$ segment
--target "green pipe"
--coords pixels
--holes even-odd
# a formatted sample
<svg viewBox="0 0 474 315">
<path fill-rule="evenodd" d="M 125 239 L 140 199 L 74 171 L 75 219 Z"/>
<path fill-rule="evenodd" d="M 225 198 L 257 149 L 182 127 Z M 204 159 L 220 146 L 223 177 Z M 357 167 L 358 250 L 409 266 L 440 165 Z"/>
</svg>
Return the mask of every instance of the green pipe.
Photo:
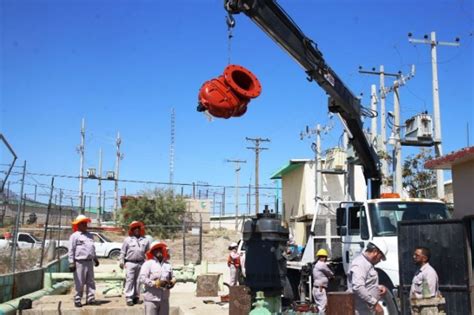
<svg viewBox="0 0 474 315">
<path fill-rule="evenodd" d="M 124 274 L 120 273 L 94 273 L 94 278 L 97 282 L 97 280 L 103 280 L 101 281 L 108 280 L 125 280 L 125 278 Z M 54 280 L 73 280 L 73 273 L 70 273 L 66 272 L 64 273 L 51 273 L 51 279 Z"/>
<path fill-rule="evenodd" d="M 21 299 L 25 299 L 38 300 L 44 296 L 49 295 L 60 294 L 66 292 L 72 284 L 70 281 L 64 281 L 51 286 L 53 287 L 48 287 L 20 297 L 1 304 L 0 305 L 0 315 L 15 314 L 18 308 L 19 303 Z"/>
</svg>

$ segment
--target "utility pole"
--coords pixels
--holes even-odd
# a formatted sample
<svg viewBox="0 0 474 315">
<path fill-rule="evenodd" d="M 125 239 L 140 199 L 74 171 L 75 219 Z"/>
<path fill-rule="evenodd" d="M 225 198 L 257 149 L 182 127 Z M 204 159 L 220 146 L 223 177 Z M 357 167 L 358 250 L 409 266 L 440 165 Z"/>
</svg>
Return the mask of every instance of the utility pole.
<svg viewBox="0 0 474 315">
<path fill-rule="evenodd" d="M 266 148 L 260 147 L 260 142 L 270 142 L 270 139 L 264 138 L 266 139 L 260 138 L 252 138 L 246 137 L 246 141 L 251 141 L 255 143 L 255 147 L 247 147 L 247 149 L 251 149 L 255 151 L 255 194 L 256 208 L 256 212 L 254 213 L 258 214 L 259 208 L 259 155 L 261 150 L 268 150 L 268 148 Z"/>
<path fill-rule="evenodd" d="M 377 111 L 377 100 L 378 102 L 376 90 L 376 85 L 372 84 L 371 87 L 371 109 L 375 114 Z M 377 120 L 376 116 L 371 118 L 371 140 L 373 144 L 376 140 L 378 132 L 377 131 Z"/>
<path fill-rule="evenodd" d="M 392 192 L 401 194 L 403 189 L 402 184 L 402 177 L 401 144 L 401 138 L 400 131 L 402 127 L 400 123 L 400 99 L 399 88 L 404 85 L 405 85 L 407 81 L 414 77 L 415 73 L 415 67 L 413 64 L 411 71 L 409 75 L 405 76 L 400 73 L 397 80 L 395 80 L 393 86 L 385 90 L 386 93 L 393 92 L 394 94 L 394 110 L 393 141 L 393 175 L 392 173 L 393 179 Z"/>
<path fill-rule="evenodd" d="M 100 147 L 99 154 L 99 161 L 98 180 L 98 191 L 97 198 L 98 210 L 98 214 L 97 218 L 98 220 L 99 226 L 101 225 L 101 221 L 102 209 L 101 205 L 102 189 L 102 183 L 101 185 L 102 177 L 102 150 Z"/>
<path fill-rule="evenodd" d="M 226 162 L 230 163 L 234 163 L 235 167 L 236 180 L 235 193 L 235 231 L 238 231 L 238 227 L 239 207 L 239 173 L 241 169 L 240 163 L 246 163 L 246 160 L 231 160 L 227 159 Z"/>
<path fill-rule="evenodd" d="M 321 162 L 321 134 L 322 132 L 326 133 L 332 129 L 332 125 L 323 126 L 323 127 L 319 124 L 317 124 L 315 129 L 310 129 L 309 126 L 306 126 L 305 131 L 300 133 L 300 140 L 303 140 L 304 136 L 309 138 L 313 135 L 315 135 L 315 141 L 311 147 L 315 154 L 314 167 L 315 175 L 315 195 L 314 199 L 316 203 L 318 199 L 321 199 L 322 193 L 322 175 L 321 171 L 322 167 Z"/>
<path fill-rule="evenodd" d="M 117 133 L 116 144 L 117 149 L 116 154 L 115 175 L 115 185 L 114 189 L 115 193 L 114 204 L 114 220 L 117 220 L 117 212 L 119 203 L 118 186 L 119 176 L 120 164 L 120 160 L 123 159 L 123 155 L 120 151 L 120 147 L 121 143 L 120 133 L 119 132 Z"/>
<path fill-rule="evenodd" d="M 393 155 L 393 192 L 401 194 L 403 188 L 402 185 L 402 178 L 401 155 L 400 128 L 400 109 L 399 88 L 398 84 L 395 84 L 393 92 L 394 100 L 394 133 L 395 139 Z"/>
<path fill-rule="evenodd" d="M 437 45 L 448 46 L 453 46 L 457 47 L 460 46 L 460 40 L 457 36 L 454 42 L 438 42 L 436 39 L 436 33 L 433 31 L 429 40 L 428 35 L 424 35 L 424 39 L 412 39 L 412 33 L 408 33 L 409 42 L 413 44 L 427 44 L 431 46 L 431 54 L 432 70 L 433 106 L 434 142 L 435 142 L 435 156 L 438 157 L 442 156 L 442 146 L 441 123 L 440 112 L 439 89 L 438 79 L 437 58 Z M 439 199 L 443 199 L 445 197 L 444 184 L 444 175 L 443 170 L 436 170 L 437 178 L 437 194 Z"/>
<path fill-rule="evenodd" d="M 85 208 L 84 210 L 83 197 L 83 172 L 84 164 L 85 142 L 85 120 L 83 117 L 82 122 L 80 135 L 81 133 L 81 142 L 77 150 L 80 155 L 80 163 L 79 184 L 79 201 L 80 213 L 84 215 Z"/>
<path fill-rule="evenodd" d="M 379 71 L 375 71 L 375 67 L 370 71 L 362 70 L 361 65 L 359 68 L 359 73 L 363 74 L 378 75 L 380 84 L 379 94 L 380 102 L 380 113 L 381 135 L 381 147 L 384 155 L 388 153 L 387 149 L 386 124 L 386 98 L 387 92 L 385 88 L 385 76 L 388 76 L 397 78 L 400 76 L 400 72 L 396 73 L 386 73 L 384 70 L 384 65 L 380 65 Z M 388 164 L 385 156 L 382 160 L 382 172 L 383 176 L 388 177 Z"/>
</svg>

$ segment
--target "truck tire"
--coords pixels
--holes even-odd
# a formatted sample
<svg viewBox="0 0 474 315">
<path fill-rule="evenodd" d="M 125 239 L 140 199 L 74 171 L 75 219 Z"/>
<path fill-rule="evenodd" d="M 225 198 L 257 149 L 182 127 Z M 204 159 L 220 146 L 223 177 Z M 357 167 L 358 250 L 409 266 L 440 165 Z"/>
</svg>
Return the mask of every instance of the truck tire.
<svg viewBox="0 0 474 315">
<path fill-rule="evenodd" d="M 387 292 L 384 297 L 380 300 L 383 308 L 384 310 L 384 314 L 392 315 L 396 315 L 400 314 L 393 295 L 391 290 L 387 290 Z"/>
<path fill-rule="evenodd" d="M 120 256 L 120 250 L 116 249 L 113 250 L 109 253 L 108 258 L 116 260 L 118 260 Z"/>
<path fill-rule="evenodd" d="M 65 247 L 58 247 L 56 250 L 56 252 L 60 257 L 68 253 L 68 249 Z"/>
</svg>

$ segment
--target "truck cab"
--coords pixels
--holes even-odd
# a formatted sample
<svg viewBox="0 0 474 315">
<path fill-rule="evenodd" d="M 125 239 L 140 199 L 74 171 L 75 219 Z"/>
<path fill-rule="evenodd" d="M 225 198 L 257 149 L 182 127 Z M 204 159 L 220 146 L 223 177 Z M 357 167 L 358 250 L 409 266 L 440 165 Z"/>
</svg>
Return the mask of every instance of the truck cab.
<svg viewBox="0 0 474 315">
<path fill-rule="evenodd" d="M 399 221 L 428 220 L 441 220 L 450 218 L 450 214 L 445 204 L 439 200 L 412 198 L 380 198 L 363 201 L 346 202 L 334 201 L 318 201 L 310 229 L 310 234 L 300 261 L 288 261 L 287 264 L 289 277 L 295 292 L 300 297 L 312 298 L 310 293 L 312 282 L 310 270 L 316 258 L 315 253 L 321 248 L 327 249 L 330 254 L 330 262 L 336 270 L 336 279 L 333 283 L 331 290 L 345 290 L 347 286 L 346 275 L 353 259 L 362 252 L 370 241 L 376 239 L 383 239 L 388 247 L 387 259 L 376 265 L 376 269 L 379 275 L 379 283 L 385 286 L 389 289 L 383 304 L 387 314 L 398 314 L 399 307 L 398 298 L 399 276 L 398 237 L 397 230 Z"/>
<path fill-rule="evenodd" d="M 380 198 L 357 203 L 341 203 L 340 207 L 336 209 L 337 230 L 338 234 L 341 238 L 342 261 L 346 274 L 350 264 L 355 257 L 362 252 L 369 241 L 380 238 L 384 240 L 388 247 L 388 252 L 386 261 L 380 262 L 376 267 L 379 273 L 379 277 L 385 286 L 392 290 L 399 285 L 398 262 L 398 249 L 397 226 L 399 221 L 425 220 L 448 219 L 450 216 L 447 207 L 443 202 L 436 200 L 409 198 L 411 199 L 389 198 Z"/>
</svg>

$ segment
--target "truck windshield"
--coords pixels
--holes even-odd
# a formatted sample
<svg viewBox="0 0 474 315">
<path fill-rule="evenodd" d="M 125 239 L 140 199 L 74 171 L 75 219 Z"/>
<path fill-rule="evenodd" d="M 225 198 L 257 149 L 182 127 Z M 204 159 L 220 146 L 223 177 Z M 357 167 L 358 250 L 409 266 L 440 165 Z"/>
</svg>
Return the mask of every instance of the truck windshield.
<svg viewBox="0 0 474 315">
<path fill-rule="evenodd" d="M 397 222 L 403 220 L 428 220 L 447 219 L 449 218 L 449 214 L 445 204 L 440 203 L 412 202 L 381 202 L 383 203 L 369 204 L 370 219 L 374 236 L 393 236 L 397 235 Z"/>
</svg>

